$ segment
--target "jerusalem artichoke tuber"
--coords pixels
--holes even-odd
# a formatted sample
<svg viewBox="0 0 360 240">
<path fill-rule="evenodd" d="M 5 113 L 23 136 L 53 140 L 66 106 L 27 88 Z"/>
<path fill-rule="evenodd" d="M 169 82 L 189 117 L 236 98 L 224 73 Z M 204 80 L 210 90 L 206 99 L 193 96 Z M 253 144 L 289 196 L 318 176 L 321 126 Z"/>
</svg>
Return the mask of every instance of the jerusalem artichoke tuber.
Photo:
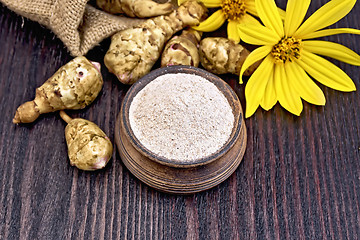
<svg viewBox="0 0 360 240">
<path fill-rule="evenodd" d="M 174 65 L 186 65 L 198 67 L 199 63 L 199 43 L 201 39 L 202 33 L 190 28 L 190 29 L 182 31 L 181 35 L 175 36 L 169 40 L 165 47 L 161 56 L 161 67 L 167 66 Z"/>
<path fill-rule="evenodd" d="M 226 38 L 216 37 L 209 37 L 201 40 L 199 49 L 200 59 L 202 66 L 209 71 L 216 74 L 221 74 L 230 73 L 238 75 L 240 74 L 240 69 L 246 58 L 250 53 L 250 52 L 241 45 L 234 42 Z M 247 76 L 251 75 L 255 70 L 259 64 L 258 62 L 249 67 L 245 72 L 244 75 Z"/>
<path fill-rule="evenodd" d="M 172 35 L 186 26 L 191 26 L 199 24 L 201 17 L 206 13 L 206 8 L 201 4 L 194 0 L 189 0 L 183 4 L 176 10 L 169 15 L 156 17 L 148 20 L 138 26 L 121 31 L 114 35 L 113 35 L 109 49 L 105 56 L 104 61 L 109 71 L 115 74 L 121 83 L 132 84 L 141 77 L 148 73 L 159 57 L 166 41 L 171 38 Z"/>
<path fill-rule="evenodd" d="M 91 62 L 84 57 L 81 56 L 74 59 L 60 68 L 55 74 L 46 81 L 43 85 L 36 89 L 36 95 L 34 100 L 25 103 L 19 106 L 12 123 L 29 123 L 34 121 L 38 118 L 40 114 L 66 109 L 81 109 L 87 106 L 96 98 L 102 87 L 103 83 L 102 77 L 100 71 L 100 63 Z"/>
<path fill-rule="evenodd" d="M 169 2 L 163 4 L 155 2 L 151 0 L 97 0 L 96 2 L 99 7 L 105 11 L 113 14 L 124 13 L 130 17 L 138 17 L 140 18 L 151 17 L 168 14 L 174 10 L 174 5 Z"/>
<path fill-rule="evenodd" d="M 96 170 L 104 168 L 110 159 L 112 155 L 113 149 L 112 144 L 110 140 L 104 132 L 94 123 L 90 121 L 84 119 L 78 118 L 73 119 L 68 116 L 64 111 L 60 111 L 60 115 L 63 120 L 68 123 L 65 129 L 65 137 L 68 148 L 68 155 L 70 160 L 70 164 L 80 169 L 89 171 Z"/>
</svg>

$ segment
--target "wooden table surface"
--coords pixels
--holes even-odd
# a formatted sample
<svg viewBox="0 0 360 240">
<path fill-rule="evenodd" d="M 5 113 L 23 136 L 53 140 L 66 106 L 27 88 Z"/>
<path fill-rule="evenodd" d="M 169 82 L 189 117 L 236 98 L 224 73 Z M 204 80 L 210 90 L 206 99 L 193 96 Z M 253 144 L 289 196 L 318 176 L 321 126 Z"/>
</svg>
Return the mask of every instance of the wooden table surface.
<svg viewBox="0 0 360 240">
<path fill-rule="evenodd" d="M 248 134 L 247 148 L 242 162 L 234 174 L 218 186 L 203 192 L 186 196 L 170 195 L 156 191 L 136 179 L 124 166 L 116 149 L 111 161 L 104 170 L 93 172 L 84 172 L 70 166 L 64 135 L 65 124 L 56 113 L 43 115 L 34 124 L 12 125 L 12 119 L 18 105 L 33 98 L 37 88 L 61 66 L 72 59 L 62 43 L 53 33 L 36 23 L 22 18 L 0 4 L 0 206 L 0 239 L 360 239 L 360 92 L 343 93 L 321 86 L 327 99 L 326 107 L 318 107 L 305 103 L 301 117 L 292 116 L 278 105 L 268 112 L 258 109 L 255 115 L 245 121 Z M 115 121 L 123 98 L 129 87 L 121 84 L 107 70 L 102 60 L 110 42 L 108 38 L 88 53 L 87 57 L 102 64 L 104 87 L 95 102 L 84 110 L 69 112 L 72 117 L 80 117 L 93 121 L 105 131 L 113 142 Z M 325 38 L 345 45 L 360 54 L 360 36 L 344 34 Z M 355 7 L 348 16 L 332 27 L 351 27 L 360 29 L 360 3 L 356 3 Z M 356 86 L 360 89 L 360 72 L 358 67 L 333 61 L 352 78 Z M 223 75 L 224 79 L 234 88 L 244 106 L 244 86 L 238 84 L 236 75 Z M 309 12 L 313 12 L 327 1 L 313 1 Z M 276 1 L 284 8 L 286 1 Z"/>
</svg>

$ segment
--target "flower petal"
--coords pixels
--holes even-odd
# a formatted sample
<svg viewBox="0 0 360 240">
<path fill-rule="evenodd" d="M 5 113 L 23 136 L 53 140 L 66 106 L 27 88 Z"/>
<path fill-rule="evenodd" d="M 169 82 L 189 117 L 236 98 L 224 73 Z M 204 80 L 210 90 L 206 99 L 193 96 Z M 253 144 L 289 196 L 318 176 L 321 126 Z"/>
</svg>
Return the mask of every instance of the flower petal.
<svg viewBox="0 0 360 240">
<path fill-rule="evenodd" d="M 241 24 L 256 24 L 261 25 L 259 21 L 255 18 L 249 14 L 245 14 L 244 16 L 237 21 L 235 22 L 237 22 L 236 27 L 237 34 L 239 35 L 239 39 L 242 39 L 240 34 L 241 34 L 239 30 L 238 32 L 238 25 Z"/>
<path fill-rule="evenodd" d="M 300 96 L 291 84 L 290 81 L 292 81 L 291 77 L 293 77 L 287 71 L 288 65 L 292 63 L 286 62 L 288 63 L 282 64 L 275 64 L 274 77 L 276 95 L 280 105 L 291 113 L 295 115 L 299 116 L 302 111 L 303 107 L 302 102 Z"/>
<path fill-rule="evenodd" d="M 277 98 L 275 90 L 274 79 L 274 68 L 272 68 L 272 71 L 269 77 L 269 79 L 267 83 L 263 98 L 262 99 L 260 102 L 261 107 L 265 110 L 267 111 L 271 109 L 276 103 L 277 102 Z"/>
<path fill-rule="evenodd" d="M 303 69 L 315 79 L 324 85 L 325 85 L 336 90 L 343 91 L 355 91 L 356 89 L 355 84 L 347 74 L 335 65 L 321 57 L 318 56 L 303 49 L 301 53 L 302 58 L 295 60 Z"/>
<path fill-rule="evenodd" d="M 239 77 L 239 81 L 241 84 L 243 83 L 242 78 L 243 74 L 246 70 L 248 68 L 255 63 L 260 60 L 267 56 L 271 51 L 272 47 L 270 46 L 262 46 L 252 51 L 247 57 L 244 62 L 240 71 Z"/>
<path fill-rule="evenodd" d="M 282 20 L 285 20 L 286 12 L 282 9 L 278 7 L 278 11 Z"/>
<path fill-rule="evenodd" d="M 271 29 L 267 28 L 260 24 L 249 24 L 243 23 L 238 25 L 239 34 L 244 42 L 255 45 L 273 45 L 277 43 L 278 43 L 281 38 L 273 31 Z"/>
<path fill-rule="evenodd" d="M 238 21 L 239 24 L 254 24 L 261 25 L 261 23 L 254 17 L 249 14 L 246 14 L 242 16 Z"/>
<path fill-rule="evenodd" d="M 198 31 L 207 32 L 211 32 L 216 30 L 222 26 L 226 19 L 221 9 L 219 9 L 210 16 L 204 21 L 202 22 L 197 26 L 191 27 L 194 29 Z"/>
<path fill-rule="evenodd" d="M 263 98 L 264 93 L 268 80 L 269 80 L 272 73 L 272 69 L 274 64 L 272 58 L 271 60 L 271 56 L 267 56 L 264 60 L 255 71 L 250 78 L 247 83 L 245 89 L 246 106 L 246 110 L 245 117 L 247 118 L 254 114 L 254 113 L 258 107 L 262 98 Z"/>
<path fill-rule="evenodd" d="M 293 63 L 288 64 L 287 69 L 288 76 L 291 78 L 291 82 L 294 87 L 300 96 L 302 98 L 306 101 L 312 104 L 319 105 L 325 105 L 326 100 L 324 95 L 322 91 L 306 73 L 296 62 L 291 62 Z"/>
<path fill-rule="evenodd" d="M 265 26 L 271 29 L 276 32 L 281 39 L 284 35 L 284 30 L 283 23 L 281 19 L 280 15 L 274 0 L 255 0 L 255 4 L 257 12 L 261 20 Z"/>
<path fill-rule="evenodd" d="M 244 2 L 245 6 L 247 12 L 255 16 L 258 16 L 258 14 L 256 10 L 255 4 L 255 0 L 248 0 Z M 278 8 L 278 11 L 282 20 L 286 19 L 285 18 L 285 11 L 280 8 Z"/>
<path fill-rule="evenodd" d="M 227 29 L 227 33 L 228 39 L 230 39 L 234 41 L 235 43 L 239 43 L 240 41 L 240 37 L 239 33 L 237 29 L 238 21 L 230 20 L 228 22 Z"/>
<path fill-rule="evenodd" d="M 315 40 L 313 41 L 303 41 L 303 47 L 306 51 L 325 56 L 333 58 L 344 62 L 350 64 L 358 66 L 360 66 L 360 55 L 348 48 L 340 44 L 326 41 Z"/>
<path fill-rule="evenodd" d="M 241 24 L 256 24 L 261 25 L 259 21 L 255 18 L 249 14 L 245 14 L 238 20 L 228 20 L 227 30 L 228 38 L 236 42 L 237 43 L 239 43 L 241 38 L 240 34 L 238 30 L 238 25 Z"/>
<path fill-rule="evenodd" d="M 256 10 L 255 4 L 255 0 L 250 0 L 252 1 L 246 1 L 244 2 L 246 11 L 255 16 L 258 16 L 258 14 Z"/>
<path fill-rule="evenodd" d="M 349 33 L 350 34 L 356 34 L 360 35 L 360 30 L 356 29 L 348 28 L 338 28 L 336 29 L 329 29 L 321 30 L 314 32 L 309 33 L 302 36 L 302 39 L 307 39 L 318 38 L 326 36 L 334 35 L 339 34 Z"/>
<path fill-rule="evenodd" d="M 353 7 L 357 0 L 332 0 L 327 3 L 320 8 L 307 19 L 299 28 L 294 34 L 293 36 L 297 38 L 303 38 L 303 36 L 310 33 L 334 24 L 348 14 Z"/>
<path fill-rule="evenodd" d="M 222 0 L 201 0 L 199 1 L 203 3 L 205 7 L 209 8 L 213 8 L 220 7 L 222 3 Z M 182 0 L 177 0 L 180 1 Z M 184 0 L 186 1 L 188 0 Z"/>
<path fill-rule="evenodd" d="M 288 36 L 292 36 L 293 34 L 298 28 L 302 22 L 306 14 L 310 4 L 311 0 L 289 0 L 287 4 L 286 11 L 286 13 L 284 25 L 285 35 Z"/>
</svg>

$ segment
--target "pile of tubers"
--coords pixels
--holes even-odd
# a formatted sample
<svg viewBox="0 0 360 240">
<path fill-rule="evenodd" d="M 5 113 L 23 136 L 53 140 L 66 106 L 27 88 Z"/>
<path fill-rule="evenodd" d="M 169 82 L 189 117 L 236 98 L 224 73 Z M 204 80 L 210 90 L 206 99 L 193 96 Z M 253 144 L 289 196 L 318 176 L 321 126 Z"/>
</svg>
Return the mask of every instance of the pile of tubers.
<svg viewBox="0 0 360 240">
<path fill-rule="evenodd" d="M 186 26 L 193 26 L 199 24 L 203 15 L 206 13 L 206 8 L 201 4 L 194 0 L 190 0 L 179 6 L 179 8 L 168 15 L 163 15 L 153 18 L 147 20 L 138 26 L 123 30 L 112 36 L 110 46 L 104 58 L 104 62 L 109 71 L 115 74 L 121 83 L 132 84 L 149 72 L 158 59 L 165 44 L 174 34 L 182 29 Z"/>
<path fill-rule="evenodd" d="M 149 18 L 143 21 L 140 25 L 123 30 L 112 36 L 110 46 L 104 58 L 104 62 L 109 71 L 115 75 L 122 84 L 132 84 L 149 72 L 161 56 L 161 67 L 176 65 L 186 65 L 198 67 L 200 63 L 205 69 L 216 74 L 222 74 L 226 73 L 239 74 L 241 66 L 250 52 L 243 47 L 226 38 L 202 38 L 202 33 L 190 28 L 199 24 L 205 18 L 207 10 L 202 3 L 195 0 L 189 0 L 185 2 L 176 9 L 172 3 L 157 3 L 151 0 L 97 0 L 97 5 L 104 10 L 113 14 L 125 14 L 131 17 Z M 102 88 L 103 84 L 99 63 L 89 61 L 85 56 L 78 56 L 63 66 L 41 86 L 37 88 L 34 100 L 26 102 L 18 107 L 12 122 L 16 124 L 33 122 L 42 114 L 59 111 L 61 117 L 67 124 L 65 131 L 65 137 L 68 148 L 68 154 L 71 165 L 83 170 L 91 171 L 104 168 L 112 156 L 113 148 L 111 141 L 97 125 L 87 120 L 78 118 L 73 119 L 66 114 L 64 110 L 71 109 L 82 109 L 90 105 L 98 95 Z M 257 68 L 258 62 L 251 67 L 247 69 L 244 75 L 250 75 Z M 174 36 L 178 31 L 184 29 L 180 35 Z"/>
<path fill-rule="evenodd" d="M 98 95 L 101 90 L 103 85 L 103 81 L 100 69 L 100 64 L 96 62 L 91 62 L 82 55 L 72 60 L 63 66 L 41 86 L 36 89 L 36 94 L 35 99 L 20 105 L 16 111 L 13 123 L 17 124 L 22 123 L 29 123 L 33 122 L 42 114 L 51 112 L 60 111 L 60 115 L 63 120 L 68 123 L 65 129 L 65 136 L 68 148 L 68 155 L 70 160 L 70 164 L 82 170 L 97 170 L 105 167 L 112 155 L 113 149 L 111 141 L 101 129 L 95 124 L 87 120 L 78 118 L 73 120 L 62 110 L 69 109 L 82 109 L 92 103 Z"/>
<path fill-rule="evenodd" d="M 104 58 L 104 62 L 110 73 L 115 74 L 119 81 L 124 84 L 133 84 L 140 78 L 149 73 L 161 55 L 161 66 L 180 65 L 188 65 L 198 67 L 199 63 L 207 70 L 216 74 L 230 73 L 239 75 L 240 69 L 249 52 L 239 44 L 225 38 L 206 38 L 201 41 L 202 33 L 194 30 L 189 27 L 198 25 L 206 15 L 207 10 L 202 4 L 195 0 L 189 0 L 181 4 L 178 8 L 167 15 L 162 15 L 148 19 L 139 25 L 131 28 L 120 31 L 112 36 L 110 46 Z M 141 0 L 122 0 L 118 1 L 102 0 L 98 0 L 102 8 L 112 12 L 116 9 L 120 9 L 119 4 L 123 4 L 123 9 L 128 8 L 124 6 L 130 2 L 134 4 Z M 245 75 L 251 75 L 256 68 L 258 64 L 248 69 Z M 179 36 L 172 36 L 177 32 L 185 28 Z M 163 8 L 161 4 L 156 7 Z M 133 12 L 132 15 L 139 16 Z M 125 11 L 115 11 L 120 12 L 127 12 Z"/>
</svg>

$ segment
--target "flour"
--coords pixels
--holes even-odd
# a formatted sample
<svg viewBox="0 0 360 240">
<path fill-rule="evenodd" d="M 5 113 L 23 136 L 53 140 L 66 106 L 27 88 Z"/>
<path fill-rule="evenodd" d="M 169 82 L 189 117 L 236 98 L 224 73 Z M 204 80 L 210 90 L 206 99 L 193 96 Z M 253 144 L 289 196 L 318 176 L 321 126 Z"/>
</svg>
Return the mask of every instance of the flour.
<svg viewBox="0 0 360 240">
<path fill-rule="evenodd" d="M 234 117 L 231 106 L 225 97 L 214 84 L 202 77 L 192 74 L 178 73 L 176 74 L 166 74 L 158 77 L 146 86 L 134 97 L 129 110 L 129 115 L 130 125 L 137 139 L 149 150 L 158 155 L 174 161 L 185 163 L 190 163 L 197 159 L 211 155 L 220 149 L 228 140 L 234 126 Z"/>
</svg>

